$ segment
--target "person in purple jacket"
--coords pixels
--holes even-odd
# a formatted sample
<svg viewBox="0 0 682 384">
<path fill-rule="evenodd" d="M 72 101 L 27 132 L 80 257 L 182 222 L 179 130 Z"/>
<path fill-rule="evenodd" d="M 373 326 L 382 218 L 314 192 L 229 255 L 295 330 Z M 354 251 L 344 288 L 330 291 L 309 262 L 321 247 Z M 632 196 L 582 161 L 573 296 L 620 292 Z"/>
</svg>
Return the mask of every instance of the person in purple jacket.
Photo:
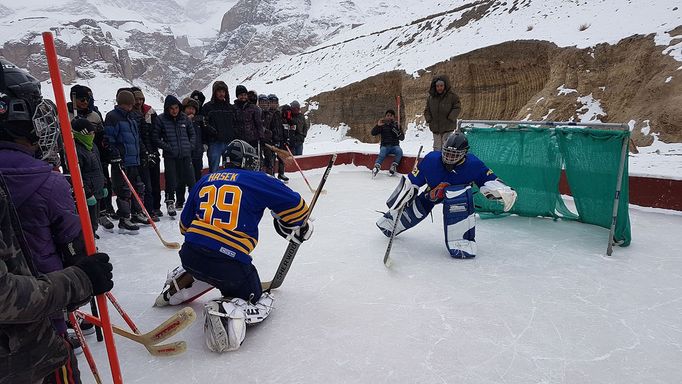
<svg viewBox="0 0 682 384">
<path fill-rule="evenodd" d="M 66 267 L 74 265 L 86 255 L 81 226 L 72 195 L 70 184 L 63 175 L 53 170 L 53 166 L 41 159 L 52 157 L 49 148 L 55 148 L 55 145 L 46 145 L 46 141 L 56 141 L 58 137 L 57 133 L 56 116 L 51 106 L 43 100 L 40 91 L 40 84 L 36 79 L 9 63 L 2 61 L 0 66 L 0 172 L 4 177 L 11 200 L 14 205 L 21 220 L 21 228 L 28 241 L 28 246 L 36 271 L 43 274 L 62 270 Z M 63 309 L 50 316 L 57 334 L 66 335 L 67 330 Z M 35 118 L 47 109 L 46 118 Z M 36 152 L 40 154 L 41 158 L 36 158 Z"/>
</svg>

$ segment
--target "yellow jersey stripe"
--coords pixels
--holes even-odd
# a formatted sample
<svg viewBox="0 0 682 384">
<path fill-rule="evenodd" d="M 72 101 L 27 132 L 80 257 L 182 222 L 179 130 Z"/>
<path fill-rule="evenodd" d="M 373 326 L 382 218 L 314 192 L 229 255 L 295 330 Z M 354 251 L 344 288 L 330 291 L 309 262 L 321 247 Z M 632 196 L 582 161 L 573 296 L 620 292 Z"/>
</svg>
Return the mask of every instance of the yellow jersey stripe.
<svg viewBox="0 0 682 384">
<path fill-rule="evenodd" d="M 307 214 L 309 210 L 307 205 L 303 204 L 305 205 L 300 209 L 289 214 L 284 216 L 280 216 L 282 221 L 287 222 L 294 222 L 301 219 L 303 216 Z"/>
<path fill-rule="evenodd" d="M 194 220 L 192 224 L 194 226 L 198 226 L 209 230 L 217 235 L 226 237 L 232 240 L 234 240 L 242 244 L 251 251 L 256 247 L 257 241 L 251 237 L 247 238 L 242 238 L 232 235 L 231 233 L 221 229 L 209 224 L 202 222 L 198 220 Z"/>
<path fill-rule="evenodd" d="M 304 198 L 301 198 L 298 205 L 296 207 L 277 213 L 277 215 L 281 218 L 286 215 L 292 212 L 297 211 L 305 207 L 305 203 L 303 199 Z"/>
<path fill-rule="evenodd" d="M 296 222 L 301 220 L 308 214 L 309 210 L 307 206 L 306 206 L 304 210 L 300 211 L 301 212 L 294 213 L 283 218 L 283 221 L 290 223 Z"/>
<path fill-rule="evenodd" d="M 239 244 L 233 242 L 225 238 L 218 235 L 195 227 L 188 228 L 188 232 L 192 233 L 196 233 L 213 239 L 230 246 L 248 255 L 250 252 Z"/>
</svg>

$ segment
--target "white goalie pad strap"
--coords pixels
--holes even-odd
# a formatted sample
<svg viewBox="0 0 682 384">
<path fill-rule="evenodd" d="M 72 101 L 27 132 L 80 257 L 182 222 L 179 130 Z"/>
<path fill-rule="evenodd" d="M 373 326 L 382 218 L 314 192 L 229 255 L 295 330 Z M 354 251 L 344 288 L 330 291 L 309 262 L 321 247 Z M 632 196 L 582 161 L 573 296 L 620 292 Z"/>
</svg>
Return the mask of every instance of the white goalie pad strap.
<svg viewBox="0 0 682 384">
<path fill-rule="evenodd" d="M 205 305 L 204 310 L 205 321 L 204 324 L 204 333 L 206 345 L 211 351 L 220 353 L 224 352 L 233 351 L 239 348 L 245 338 L 246 330 L 245 314 L 241 308 L 237 307 L 234 303 L 220 300 L 212 300 Z"/>
<path fill-rule="evenodd" d="M 247 325 L 259 323 L 263 321 L 269 314 L 273 307 L 274 300 L 271 294 L 267 292 L 264 292 L 258 302 L 254 304 L 249 303 L 249 302 L 239 298 L 234 298 L 229 301 L 245 313 L 245 321 Z"/>
<path fill-rule="evenodd" d="M 178 305 L 183 303 L 205 292 L 214 288 L 212 285 L 203 281 L 199 280 L 193 279 L 193 282 L 189 286 L 176 288 L 176 293 L 169 297 L 169 305 Z"/>
<path fill-rule="evenodd" d="M 403 175 L 395 189 L 392 193 L 388 199 L 386 203 L 389 210 L 393 210 L 398 209 L 405 204 L 414 199 L 415 196 L 417 195 L 418 187 L 413 185 L 408 177 Z"/>
<path fill-rule="evenodd" d="M 480 192 L 487 198 L 497 200 L 502 200 L 504 206 L 503 211 L 508 212 L 512 208 L 515 202 L 517 197 L 517 193 L 513 189 L 497 179 L 497 180 L 488 181 L 484 185 L 480 187 Z"/>
</svg>

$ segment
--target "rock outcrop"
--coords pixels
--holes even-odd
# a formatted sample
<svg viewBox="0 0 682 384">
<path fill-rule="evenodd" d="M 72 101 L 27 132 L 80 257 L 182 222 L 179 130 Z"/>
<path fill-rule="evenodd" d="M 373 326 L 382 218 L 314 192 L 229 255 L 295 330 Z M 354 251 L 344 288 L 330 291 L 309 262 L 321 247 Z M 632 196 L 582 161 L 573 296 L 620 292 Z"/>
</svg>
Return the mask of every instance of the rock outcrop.
<svg viewBox="0 0 682 384">
<path fill-rule="evenodd" d="M 653 139 L 652 133 L 658 134 L 660 140 L 667 142 L 682 142 L 682 77 L 668 76 L 680 67 L 680 63 L 669 56 L 662 54 L 662 47 L 655 44 L 653 35 L 629 37 L 614 45 L 601 44 L 589 49 L 561 48 L 551 43 L 539 41 L 521 41 L 509 42 L 474 51 L 431 66 L 414 77 L 402 71 L 384 73 L 333 91 L 320 94 L 308 100 L 320 104 L 310 114 L 312 121 L 333 126 L 344 123 L 350 126 L 349 135 L 367 142 L 377 141 L 369 133 L 376 120 L 381 117 L 387 108 L 394 108 L 396 96 L 401 95 L 403 104 L 402 123 L 423 123 L 423 111 L 431 78 L 438 73 L 449 77 L 462 102 L 462 119 L 496 120 L 517 120 L 590 121 L 596 119 L 606 122 L 630 123 L 633 129 L 633 139 L 637 145 L 649 145 Z M 682 33 L 674 30 L 673 35 Z"/>
</svg>

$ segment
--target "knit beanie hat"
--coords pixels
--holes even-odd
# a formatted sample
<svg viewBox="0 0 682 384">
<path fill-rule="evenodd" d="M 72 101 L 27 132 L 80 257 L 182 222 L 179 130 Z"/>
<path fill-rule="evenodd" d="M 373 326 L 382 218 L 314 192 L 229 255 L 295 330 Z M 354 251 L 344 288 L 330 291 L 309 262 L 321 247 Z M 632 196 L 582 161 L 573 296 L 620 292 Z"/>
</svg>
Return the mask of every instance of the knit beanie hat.
<svg viewBox="0 0 682 384">
<path fill-rule="evenodd" d="M 236 88 L 236 94 L 234 95 L 238 96 L 241 94 L 247 94 L 248 92 L 247 88 L 246 87 L 242 85 L 238 85 Z"/>
<path fill-rule="evenodd" d="M 141 90 L 137 90 L 133 92 L 134 98 L 136 99 L 140 98 L 144 99 L 145 97 L 142 91 Z"/>
<path fill-rule="evenodd" d="M 135 101 L 135 97 L 131 91 L 127 90 L 121 90 L 123 91 L 119 92 L 116 98 L 117 105 L 134 105 Z"/>
<path fill-rule="evenodd" d="M 290 104 L 291 108 L 300 108 L 300 103 L 297 101 L 295 100 Z"/>
</svg>

